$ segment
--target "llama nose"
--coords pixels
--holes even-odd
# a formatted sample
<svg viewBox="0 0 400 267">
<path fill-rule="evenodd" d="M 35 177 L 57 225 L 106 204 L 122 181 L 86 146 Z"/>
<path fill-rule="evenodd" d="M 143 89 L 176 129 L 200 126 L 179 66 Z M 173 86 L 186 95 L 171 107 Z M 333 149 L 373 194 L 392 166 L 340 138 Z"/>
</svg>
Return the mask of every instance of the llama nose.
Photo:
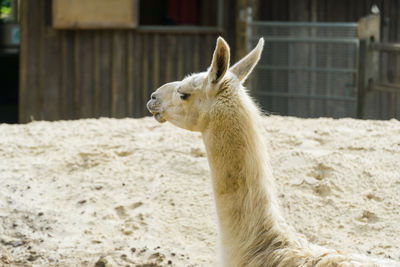
<svg viewBox="0 0 400 267">
<path fill-rule="evenodd" d="M 151 94 L 151 99 L 154 100 L 156 99 L 156 93 L 155 92 Z"/>
</svg>

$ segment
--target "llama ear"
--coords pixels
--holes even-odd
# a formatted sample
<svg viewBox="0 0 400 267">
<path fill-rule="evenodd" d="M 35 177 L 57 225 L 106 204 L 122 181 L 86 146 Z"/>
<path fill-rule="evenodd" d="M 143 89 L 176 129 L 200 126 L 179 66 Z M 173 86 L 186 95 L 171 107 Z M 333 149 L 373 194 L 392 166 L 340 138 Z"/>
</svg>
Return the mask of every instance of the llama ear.
<svg viewBox="0 0 400 267">
<path fill-rule="evenodd" d="M 264 39 L 260 38 L 258 43 L 256 47 L 243 58 L 233 66 L 229 70 L 238 77 L 239 81 L 244 82 L 252 71 L 258 62 L 260 58 L 261 53 L 263 49 L 264 43 Z"/>
<path fill-rule="evenodd" d="M 225 40 L 221 37 L 218 37 L 216 46 L 215 50 L 213 54 L 213 57 L 211 65 L 209 72 L 209 81 L 213 83 L 217 83 L 223 78 L 227 71 L 229 66 L 230 54 L 230 50 L 228 45 Z"/>
</svg>

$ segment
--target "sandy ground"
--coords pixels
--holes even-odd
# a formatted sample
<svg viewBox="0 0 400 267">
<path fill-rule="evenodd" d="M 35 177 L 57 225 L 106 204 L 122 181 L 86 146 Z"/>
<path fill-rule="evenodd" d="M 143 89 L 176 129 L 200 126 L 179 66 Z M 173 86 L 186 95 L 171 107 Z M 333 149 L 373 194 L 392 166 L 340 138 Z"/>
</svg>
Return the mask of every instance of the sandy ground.
<svg viewBox="0 0 400 267">
<path fill-rule="evenodd" d="M 216 217 L 206 156 L 200 134 L 187 132 L 167 124 L 160 125 L 153 118 L 116 120 L 109 119 L 50 122 L 35 122 L 25 125 L 0 125 L 0 266 L 93 266 L 101 259 L 116 266 L 216 266 Z M 265 119 L 265 137 L 269 139 L 271 158 L 280 198 L 286 219 L 312 242 L 351 253 L 358 253 L 400 261 L 400 122 L 395 120 L 387 121 L 373 121 L 318 119 L 301 119 L 273 116 Z"/>
</svg>

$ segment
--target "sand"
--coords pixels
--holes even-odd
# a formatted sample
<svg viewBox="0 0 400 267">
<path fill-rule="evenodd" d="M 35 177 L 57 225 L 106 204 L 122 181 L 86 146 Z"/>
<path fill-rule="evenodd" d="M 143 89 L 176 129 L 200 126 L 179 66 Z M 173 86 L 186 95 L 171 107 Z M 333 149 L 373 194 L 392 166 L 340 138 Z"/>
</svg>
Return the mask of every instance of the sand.
<svg viewBox="0 0 400 267">
<path fill-rule="evenodd" d="M 104 266 L 105 261 L 114 266 L 216 266 L 217 226 L 207 160 L 200 134 L 185 131 L 168 124 L 159 124 L 152 118 L 138 119 L 108 119 L 49 122 L 33 122 L 26 125 L 0 125 L 0 266 L 95 266 Z M 287 221 L 312 242 L 350 253 L 357 253 L 400 261 L 400 122 L 396 120 L 384 121 L 364 121 L 349 119 L 306 119 L 272 116 L 264 120 L 265 136 L 268 140 L 272 164 L 282 208 Z"/>
</svg>

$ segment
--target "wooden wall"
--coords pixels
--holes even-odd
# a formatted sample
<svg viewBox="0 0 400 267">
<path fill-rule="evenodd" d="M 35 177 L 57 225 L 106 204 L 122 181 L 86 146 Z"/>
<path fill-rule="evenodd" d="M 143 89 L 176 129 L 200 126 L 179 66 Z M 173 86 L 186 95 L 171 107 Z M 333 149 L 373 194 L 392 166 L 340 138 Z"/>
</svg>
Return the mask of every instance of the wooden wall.
<svg viewBox="0 0 400 267">
<path fill-rule="evenodd" d="M 379 7 L 381 16 L 381 42 L 400 42 L 400 1 L 396 0 L 334 0 L 304 0 L 300 1 L 296 0 L 270 0 L 266 1 L 258 0 L 253 0 L 255 20 L 272 21 L 306 21 L 329 22 L 357 22 L 358 19 L 371 13 L 371 6 L 374 4 Z M 400 93 L 369 92 L 366 114 L 366 118 L 375 119 L 386 119 L 395 117 L 400 119 Z M 386 81 L 400 83 L 400 55 L 384 53 L 381 58 L 380 75 L 382 81 Z"/>
<path fill-rule="evenodd" d="M 221 34 L 215 31 L 206 33 L 150 32 L 139 30 L 55 30 L 51 25 L 51 0 L 21 0 L 21 39 L 19 113 L 19 121 L 23 123 L 33 120 L 51 120 L 99 117 L 138 117 L 149 115 L 145 107 L 152 91 L 164 83 L 183 78 L 186 74 L 205 70 L 210 63 L 217 36 Z M 234 45 L 234 28 L 231 27 L 221 35 Z M 228 14 L 223 19 L 227 29 L 234 17 Z M 227 4 L 234 6 L 235 2 L 233 1 Z"/>
<path fill-rule="evenodd" d="M 302 0 L 240 0 L 224 1 L 223 32 L 198 33 L 194 32 L 146 32 L 141 30 L 55 30 L 51 25 L 51 0 L 21 0 L 22 20 L 20 68 L 19 121 L 71 119 L 106 116 L 111 117 L 140 117 L 148 114 L 145 105 L 151 92 L 164 83 L 182 78 L 188 73 L 205 70 L 209 64 L 217 36 L 222 34 L 231 45 L 232 59 L 243 38 L 235 30 L 241 22 L 238 17 L 238 10 L 247 5 L 253 5 L 253 14 L 256 20 L 287 21 L 356 21 L 361 17 L 369 14 L 371 5 L 375 3 L 380 7 L 382 16 L 382 41 L 400 42 L 400 2 L 396 0 Z M 374 93 L 368 104 L 367 118 L 383 119 L 400 116 L 400 95 L 391 93 Z M 382 80 L 399 81 L 399 61 L 394 61 L 390 55 L 382 63 Z"/>
</svg>

